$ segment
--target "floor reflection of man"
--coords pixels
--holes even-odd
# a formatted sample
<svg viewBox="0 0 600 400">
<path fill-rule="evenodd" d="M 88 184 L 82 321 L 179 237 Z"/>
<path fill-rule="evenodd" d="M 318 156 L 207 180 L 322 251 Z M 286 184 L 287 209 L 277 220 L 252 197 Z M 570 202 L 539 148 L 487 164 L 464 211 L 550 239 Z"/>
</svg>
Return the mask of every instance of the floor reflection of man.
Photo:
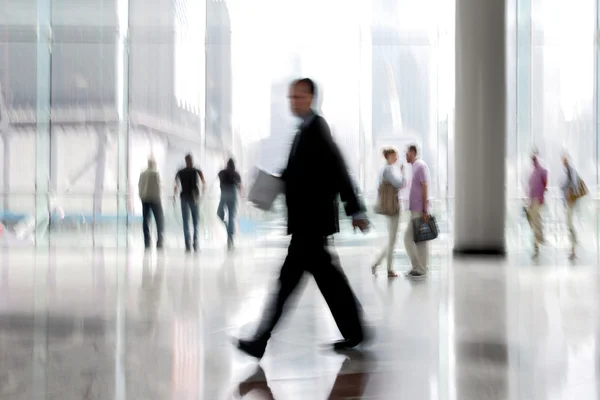
<svg viewBox="0 0 600 400">
<path fill-rule="evenodd" d="M 362 398 L 370 374 L 369 359 L 368 355 L 358 350 L 343 351 L 346 356 L 338 372 L 334 383 L 329 394 L 325 399 L 337 399 Z M 259 364 L 254 373 L 249 377 L 239 384 L 237 390 L 241 399 L 252 393 L 252 399 L 271 400 L 275 400 L 274 394 L 268 384 L 265 372 Z M 299 393 L 284 393 L 285 398 L 297 398 Z M 352 369 L 357 369 L 361 371 L 352 372 Z"/>
<path fill-rule="evenodd" d="M 143 262 L 142 279 L 140 291 L 140 313 L 144 320 L 148 331 L 153 331 L 156 327 L 157 317 L 161 299 L 162 286 L 164 275 L 165 259 L 162 255 L 157 257 L 156 270 L 152 274 L 152 256 L 146 254 Z"/>
</svg>

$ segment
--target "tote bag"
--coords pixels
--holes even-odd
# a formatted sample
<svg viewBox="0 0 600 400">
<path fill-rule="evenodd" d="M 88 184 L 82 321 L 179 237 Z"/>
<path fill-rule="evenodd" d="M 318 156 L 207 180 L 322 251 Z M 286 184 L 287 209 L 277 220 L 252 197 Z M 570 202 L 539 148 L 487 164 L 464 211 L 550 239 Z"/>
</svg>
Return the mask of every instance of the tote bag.
<svg viewBox="0 0 600 400">
<path fill-rule="evenodd" d="M 398 215 L 400 211 L 400 203 L 398 197 L 398 190 L 390 183 L 384 180 L 380 184 L 378 190 L 377 202 L 374 211 L 378 214 L 389 216 Z"/>
</svg>

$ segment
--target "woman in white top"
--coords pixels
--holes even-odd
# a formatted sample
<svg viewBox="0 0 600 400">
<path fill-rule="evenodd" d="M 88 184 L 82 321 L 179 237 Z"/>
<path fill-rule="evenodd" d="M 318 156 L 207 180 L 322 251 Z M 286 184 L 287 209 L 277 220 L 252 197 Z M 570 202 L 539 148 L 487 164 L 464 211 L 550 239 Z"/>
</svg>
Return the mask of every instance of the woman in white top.
<svg viewBox="0 0 600 400">
<path fill-rule="evenodd" d="M 398 276 L 393 267 L 393 256 L 398 230 L 400 218 L 400 212 L 399 214 L 386 216 L 388 223 L 388 241 L 371 267 L 373 276 L 377 274 L 377 268 L 387 256 L 387 264 L 388 278 L 393 278 Z M 398 151 L 393 148 L 384 148 L 383 155 L 387 162 L 382 171 L 382 181 L 388 182 L 398 191 L 404 187 L 405 181 L 403 174 L 403 167 L 398 168 L 396 164 L 398 160 Z"/>
</svg>

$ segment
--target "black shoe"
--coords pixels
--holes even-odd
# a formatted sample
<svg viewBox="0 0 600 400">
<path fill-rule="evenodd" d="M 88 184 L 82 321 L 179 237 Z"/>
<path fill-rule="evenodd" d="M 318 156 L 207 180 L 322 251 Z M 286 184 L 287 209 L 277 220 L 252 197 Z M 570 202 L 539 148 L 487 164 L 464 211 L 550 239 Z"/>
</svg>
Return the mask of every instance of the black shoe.
<svg viewBox="0 0 600 400">
<path fill-rule="evenodd" d="M 351 349 L 359 345 L 362 341 L 362 339 L 350 339 L 348 340 L 343 340 L 335 342 L 332 345 L 335 351 Z"/>
<path fill-rule="evenodd" d="M 158 243 L 160 244 L 157 244 L 156 248 L 158 249 L 156 250 L 163 250 L 164 248 L 163 244 L 162 243 Z"/>
<path fill-rule="evenodd" d="M 187 253 L 191 253 L 191 249 L 190 246 L 186 246 L 186 248 L 185 252 Z"/>
<path fill-rule="evenodd" d="M 193 247 L 194 251 L 194 252 L 198 252 L 199 251 L 199 247 L 197 243 L 194 243 Z"/>
<path fill-rule="evenodd" d="M 267 343 L 266 342 L 256 341 L 238 340 L 237 347 L 239 350 L 255 358 L 260 359 L 262 358 L 265 352 Z"/>
</svg>

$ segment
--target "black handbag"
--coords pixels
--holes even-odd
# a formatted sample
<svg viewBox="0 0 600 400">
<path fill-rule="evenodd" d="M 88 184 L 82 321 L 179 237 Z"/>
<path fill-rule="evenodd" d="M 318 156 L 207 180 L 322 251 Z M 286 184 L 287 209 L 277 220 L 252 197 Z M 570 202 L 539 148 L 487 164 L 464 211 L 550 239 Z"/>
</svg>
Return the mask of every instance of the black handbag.
<svg viewBox="0 0 600 400">
<path fill-rule="evenodd" d="M 413 229 L 413 234 L 414 242 L 418 243 L 432 240 L 437 238 L 439 234 L 439 229 L 436 220 L 434 216 L 430 215 L 428 221 L 426 221 L 421 217 L 412 219 Z"/>
</svg>

